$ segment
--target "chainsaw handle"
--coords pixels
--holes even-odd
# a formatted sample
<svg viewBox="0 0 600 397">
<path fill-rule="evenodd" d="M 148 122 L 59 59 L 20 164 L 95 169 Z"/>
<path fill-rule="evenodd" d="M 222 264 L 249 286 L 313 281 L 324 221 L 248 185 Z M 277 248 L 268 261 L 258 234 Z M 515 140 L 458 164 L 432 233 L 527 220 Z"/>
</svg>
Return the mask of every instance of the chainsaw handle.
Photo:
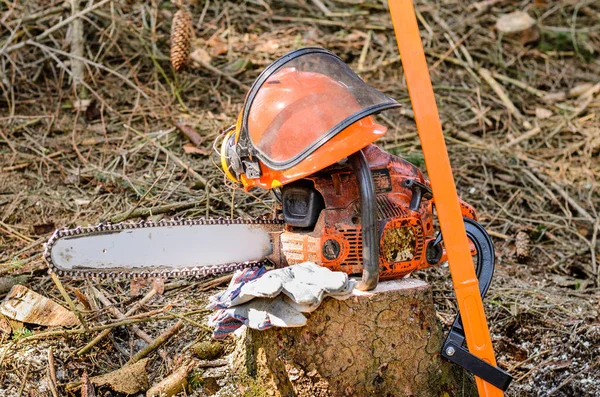
<svg viewBox="0 0 600 397">
<path fill-rule="evenodd" d="M 363 268 L 362 279 L 357 286 L 358 290 L 366 291 L 374 289 L 377 287 L 379 275 L 379 242 L 377 224 L 377 212 L 374 182 L 372 176 L 369 165 L 363 152 L 359 151 L 348 157 L 358 184 L 361 215 L 362 246 L 362 256 Z"/>
</svg>

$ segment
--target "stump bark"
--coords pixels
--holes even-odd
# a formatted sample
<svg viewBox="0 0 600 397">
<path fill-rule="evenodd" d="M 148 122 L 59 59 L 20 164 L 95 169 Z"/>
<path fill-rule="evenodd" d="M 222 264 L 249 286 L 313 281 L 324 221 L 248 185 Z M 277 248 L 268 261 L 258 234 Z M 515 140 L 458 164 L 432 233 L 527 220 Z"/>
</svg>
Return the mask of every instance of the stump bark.
<svg viewBox="0 0 600 397">
<path fill-rule="evenodd" d="M 329 298 L 309 317 L 307 325 L 300 328 L 275 328 L 265 331 L 249 330 L 239 339 L 234 358 L 234 370 L 239 374 L 251 377 L 254 391 L 258 383 L 265 395 L 280 396 L 328 396 L 477 396 L 471 377 L 460 368 L 446 361 L 439 355 L 444 335 L 435 313 L 430 285 L 415 278 L 380 282 L 376 290 L 369 292 L 355 291 L 349 299 L 342 301 Z"/>
</svg>

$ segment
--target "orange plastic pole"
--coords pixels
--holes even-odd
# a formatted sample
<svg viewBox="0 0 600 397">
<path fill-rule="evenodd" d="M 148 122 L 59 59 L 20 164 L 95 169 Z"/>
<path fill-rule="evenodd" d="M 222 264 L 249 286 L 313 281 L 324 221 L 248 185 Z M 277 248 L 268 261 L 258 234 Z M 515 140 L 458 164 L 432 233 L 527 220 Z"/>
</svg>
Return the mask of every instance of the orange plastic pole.
<svg viewBox="0 0 600 397">
<path fill-rule="evenodd" d="M 451 167 L 445 143 L 433 90 L 412 0 L 388 0 L 398 46 L 428 173 L 430 179 L 437 212 L 446 250 L 453 283 L 468 346 L 471 353 L 491 364 L 496 365 L 494 354 L 482 300 L 479 291 L 479 286 L 472 260 Z M 480 396 L 504 396 L 501 390 L 479 378 L 475 378 Z"/>
</svg>

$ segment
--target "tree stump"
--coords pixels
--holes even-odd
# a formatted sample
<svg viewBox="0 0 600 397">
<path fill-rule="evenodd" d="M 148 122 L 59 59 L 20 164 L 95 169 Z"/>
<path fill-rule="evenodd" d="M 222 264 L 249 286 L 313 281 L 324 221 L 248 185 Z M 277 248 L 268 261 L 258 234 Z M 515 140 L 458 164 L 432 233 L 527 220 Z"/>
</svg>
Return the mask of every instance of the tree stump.
<svg viewBox="0 0 600 397">
<path fill-rule="evenodd" d="M 323 397 L 337 396 L 476 396 L 473 380 L 462 369 L 446 361 L 439 355 L 444 335 L 435 313 L 430 286 L 423 281 L 411 279 L 380 282 L 376 290 L 369 292 L 355 291 L 349 299 L 342 301 L 329 298 L 309 317 L 307 325 L 299 328 L 273 328 L 267 331 L 247 330 L 239 340 L 234 357 L 234 372 L 250 377 L 254 395 Z M 262 391 L 257 392 L 257 384 Z"/>
</svg>

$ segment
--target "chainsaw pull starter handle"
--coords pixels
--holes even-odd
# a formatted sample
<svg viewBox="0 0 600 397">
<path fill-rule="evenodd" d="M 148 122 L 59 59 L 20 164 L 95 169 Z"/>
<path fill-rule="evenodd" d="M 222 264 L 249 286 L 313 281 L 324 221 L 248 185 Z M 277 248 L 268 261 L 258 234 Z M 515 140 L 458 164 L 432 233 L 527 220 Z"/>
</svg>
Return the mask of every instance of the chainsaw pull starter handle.
<svg viewBox="0 0 600 397">
<path fill-rule="evenodd" d="M 379 243 L 377 223 L 377 207 L 374 183 L 370 169 L 366 157 L 362 151 L 358 151 L 350 156 L 349 160 L 358 183 L 361 217 L 362 246 L 362 257 L 363 267 L 362 280 L 357 284 L 357 289 L 364 291 L 375 289 L 377 287 L 379 275 Z"/>
</svg>

